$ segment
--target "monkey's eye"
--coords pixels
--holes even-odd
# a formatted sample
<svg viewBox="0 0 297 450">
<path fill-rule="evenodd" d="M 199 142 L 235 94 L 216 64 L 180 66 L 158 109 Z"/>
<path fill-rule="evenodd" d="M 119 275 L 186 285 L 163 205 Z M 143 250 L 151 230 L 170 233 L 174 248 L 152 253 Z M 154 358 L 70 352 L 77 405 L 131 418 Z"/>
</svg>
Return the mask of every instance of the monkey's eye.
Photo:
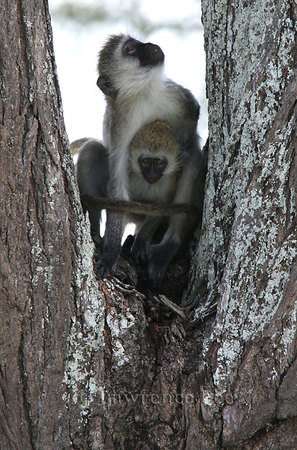
<svg viewBox="0 0 297 450">
<path fill-rule="evenodd" d="M 142 158 L 141 161 L 141 165 L 146 166 L 150 166 L 151 164 L 151 158 Z"/>
<path fill-rule="evenodd" d="M 128 43 L 125 43 L 122 50 L 125 55 L 131 56 L 135 55 L 136 51 L 136 46 L 131 43 L 127 42 Z"/>
<path fill-rule="evenodd" d="M 156 166 L 160 168 L 164 167 L 168 164 L 167 163 L 165 160 L 157 159 L 156 159 Z"/>
</svg>

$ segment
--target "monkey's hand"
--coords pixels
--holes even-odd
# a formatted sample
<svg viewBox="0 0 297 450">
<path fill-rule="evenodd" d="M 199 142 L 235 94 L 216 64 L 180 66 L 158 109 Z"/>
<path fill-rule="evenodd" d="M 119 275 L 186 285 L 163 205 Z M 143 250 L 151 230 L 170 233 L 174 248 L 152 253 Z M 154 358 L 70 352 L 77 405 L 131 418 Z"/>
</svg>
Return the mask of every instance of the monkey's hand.
<svg viewBox="0 0 297 450">
<path fill-rule="evenodd" d="M 146 262 L 148 258 L 149 249 L 149 245 L 148 241 L 143 239 L 138 235 L 135 239 L 131 249 L 130 252 L 133 258 L 137 264 L 142 264 Z"/>
<path fill-rule="evenodd" d="M 150 256 L 147 269 L 148 273 L 148 278 L 152 284 L 153 289 L 154 288 L 161 284 L 167 269 L 170 263 L 177 252 L 180 246 L 175 242 L 170 240 L 156 244 L 150 246 Z"/>
<path fill-rule="evenodd" d="M 163 224 L 163 217 L 151 217 L 147 216 L 144 220 L 138 232 L 136 233 L 133 245 L 131 249 L 131 254 L 135 261 L 139 264 L 146 263 L 148 260 L 150 255 L 151 243 L 153 237 L 157 231 Z M 164 232 L 162 229 L 160 237 L 163 237 Z"/>
</svg>

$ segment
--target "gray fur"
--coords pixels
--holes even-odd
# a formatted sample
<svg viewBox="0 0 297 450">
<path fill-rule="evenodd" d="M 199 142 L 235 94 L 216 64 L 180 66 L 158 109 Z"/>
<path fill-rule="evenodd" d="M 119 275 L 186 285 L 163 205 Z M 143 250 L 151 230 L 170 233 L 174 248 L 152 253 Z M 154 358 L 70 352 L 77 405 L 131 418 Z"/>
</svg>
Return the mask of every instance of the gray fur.
<svg viewBox="0 0 297 450">
<path fill-rule="evenodd" d="M 183 187 L 183 195 L 191 206 L 196 208 L 198 214 L 188 213 L 180 213 L 172 215 L 169 220 L 165 216 L 174 213 L 174 210 L 169 211 L 168 205 L 179 207 L 174 201 L 177 196 L 177 191 L 180 187 L 180 182 L 184 169 L 182 165 L 184 160 L 181 156 L 180 147 L 171 127 L 164 122 L 156 121 L 140 130 L 134 137 L 129 146 L 127 173 L 128 177 L 127 190 L 130 200 L 136 202 L 153 202 L 146 207 L 146 214 L 126 214 L 125 223 L 133 221 L 136 225 L 136 234 L 132 250 L 132 255 L 137 262 L 147 261 L 148 265 L 148 275 L 153 285 L 159 284 L 162 280 L 169 264 L 178 250 L 191 236 L 201 219 L 205 170 L 200 151 L 192 157 L 191 164 L 192 176 L 186 180 Z M 84 196 L 99 197 L 106 197 L 109 174 L 107 151 L 104 146 L 97 141 L 89 141 L 80 149 L 77 165 L 77 172 L 80 191 L 86 209 L 89 211 L 93 237 L 98 237 L 101 208 L 100 203 L 96 203 L 83 199 Z M 168 164 L 161 178 L 156 183 L 148 183 L 142 175 L 138 162 L 139 156 L 143 154 L 147 157 L 157 158 L 166 157 Z M 118 233 L 118 227 L 123 227 L 122 215 L 112 212 L 117 216 L 107 215 L 113 219 L 107 226 L 113 227 L 111 231 Z M 166 232 L 158 245 L 152 243 L 156 231 L 162 224 Z M 112 251 L 107 252 L 107 257 L 113 258 L 113 251 L 117 251 L 117 242 L 112 241 L 109 244 Z M 162 202 L 165 206 L 164 215 L 160 217 Z M 153 211 L 148 210 L 153 207 Z M 116 220 L 120 217 L 120 221 Z"/>
<path fill-rule="evenodd" d="M 173 202 L 184 203 L 190 202 L 192 198 L 192 188 L 199 170 L 201 157 L 196 130 L 199 113 L 199 105 L 189 90 L 165 78 L 163 72 L 163 53 L 159 47 L 152 44 L 145 44 L 155 50 L 159 58 L 151 64 L 143 65 L 139 52 L 146 46 L 138 41 L 133 40 L 130 36 L 122 34 L 110 37 L 99 54 L 98 70 L 99 74 L 98 84 L 100 88 L 105 93 L 106 105 L 103 134 L 103 142 L 109 152 L 110 181 L 109 186 L 109 197 L 124 200 L 129 200 L 128 181 L 128 150 L 129 144 L 137 132 L 144 126 L 157 120 L 163 120 L 171 126 L 180 148 L 181 154 L 182 173 L 179 178 Z M 118 258 L 123 228 L 120 216 L 116 213 L 110 212 L 108 216 L 102 256 L 102 275 L 113 270 Z M 177 220 L 173 216 L 170 221 L 169 230 L 166 238 L 178 242 L 185 221 Z M 132 42 L 136 49 L 135 56 L 126 55 L 124 49 L 128 42 Z M 114 220 L 118 225 L 118 229 L 113 225 Z M 161 244 L 166 248 L 166 241 Z M 112 245 L 112 250 L 108 247 Z"/>
</svg>

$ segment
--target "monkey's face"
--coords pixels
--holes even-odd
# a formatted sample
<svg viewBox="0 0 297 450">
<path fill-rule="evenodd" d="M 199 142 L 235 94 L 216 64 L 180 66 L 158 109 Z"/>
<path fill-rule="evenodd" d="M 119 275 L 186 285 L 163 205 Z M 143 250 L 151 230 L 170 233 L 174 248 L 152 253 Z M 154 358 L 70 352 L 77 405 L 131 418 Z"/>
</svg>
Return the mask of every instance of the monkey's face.
<svg viewBox="0 0 297 450">
<path fill-rule="evenodd" d="M 159 186 L 159 181 L 163 183 L 170 183 L 171 178 L 176 176 L 180 170 L 180 166 L 179 161 L 175 153 L 163 148 L 155 148 L 149 147 L 149 138 L 147 142 L 144 146 L 130 146 L 129 166 L 130 170 L 130 174 L 138 174 L 144 183 L 144 187 L 148 182 L 150 186 L 155 183 Z"/>
<path fill-rule="evenodd" d="M 150 184 L 156 183 L 162 178 L 164 182 L 167 177 L 175 176 L 179 172 L 180 168 L 179 153 L 180 155 L 178 144 L 171 128 L 168 124 L 162 121 L 156 121 L 147 125 L 138 131 L 131 141 L 129 148 L 129 166 L 132 173 L 140 175 Z"/>
<path fill-rule="evenodd" d="M 117 35 L 111 36 L 101 51 L 99 57 L 98 70 L 99 68 L 99 76 L 97 84 L 104 94 L 108 96 L 115 97 L 121 92 L 123 95 L 137 92 L 143 88 L 145 88 L 149 82 L 162 74 L 164 59 L 164 54 L 159 46 L 151 43 L 143 43 L 127 35 Z"/>
<path fill-rule="evenodd" d="M 122 46 L 122 54 L 124 58 L 133 59 L 138 62 L 141 67 L 149 66 L 154 67 L 158 65 L 163 64 L 164 60 L 164 54 L 159 46 L 151 43 L 143 43 L 139 41 L 132 38 L 127 39 Z"/>
<path fill-rule="evenodd" d="M 165 157 L 161 159 L 159 158 L 154 158 L 146 156 L 140 156 L 138 159 L 138 163 L 143 176 L 148 183 L 152 184 L 156 182 L 161 178 L 168 163 L 167 159 Z"/>
</svg>

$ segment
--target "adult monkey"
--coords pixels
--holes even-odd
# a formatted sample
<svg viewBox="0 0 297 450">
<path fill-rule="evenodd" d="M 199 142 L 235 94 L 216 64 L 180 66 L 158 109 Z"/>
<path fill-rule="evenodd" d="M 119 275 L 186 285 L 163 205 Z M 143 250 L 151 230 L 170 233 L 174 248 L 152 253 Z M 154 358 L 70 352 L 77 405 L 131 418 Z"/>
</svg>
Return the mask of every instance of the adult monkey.
<svg viewBox="0 0 297 450">
<path fill-rule="evenodd" d="M 196 175 L 196 166 L 194 162 L 200 152 L 196 130 L 199 113 L 199 105 L 189 90 L 165 78 L 163 74 L 164 54 L 159 46 L 151 43 L 143 43 L 127 35 L 111 35 L 99 54 L 98 68 L 99 76 L 97 83 L 99 87 L 105 95 L 106 101 L 106 109 L 104 118 L 103 141 L 109 152 L 109 166 L 110 170 L 109 197 L 122 200 L 129 200 L 128 185 L 128 166 L 129 144 L 136 132 L 145 125 L 156 120 L 164 120 L 172 127 L 181 150 L 182 171 L 173 203 L 187 203 L 191 201 L 191 192 L 189 188 Z M 107 215 L 106 231 L 103 244 L 100 274 L 104 276 L 113 271 L 117 262 L 120 251 L 124 223 L 121 213 L 109 211 Z M 175 215 L 170 218 L 170 224 L 166 233 L 166 239 L 152 250 L 151 261 L 150 278 L 158 278 L 159 269 L 157 261 L 161 260 L 165 255 L 175 253 L 175 247 L 180 245 L 179 232 L 181 225 L 180 215 Z"/>
</svg>

